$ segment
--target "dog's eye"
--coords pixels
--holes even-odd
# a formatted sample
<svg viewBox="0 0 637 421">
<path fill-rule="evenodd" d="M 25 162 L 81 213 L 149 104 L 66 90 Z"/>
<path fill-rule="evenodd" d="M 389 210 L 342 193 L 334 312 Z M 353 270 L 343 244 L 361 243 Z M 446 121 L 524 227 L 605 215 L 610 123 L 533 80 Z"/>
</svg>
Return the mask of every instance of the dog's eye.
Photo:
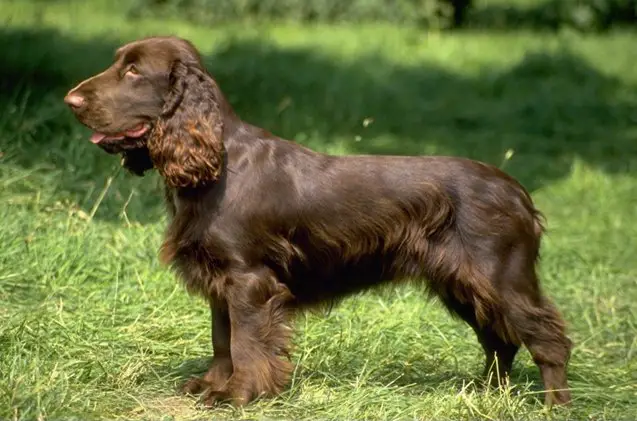
<svg viewBox="0 0 637 421">
<path fill-rule="evenodd" d="M 139 72 L 135 66 L 136 65 L 130 65 L 127 70 L 126 73 L 126 75 L 137 76 L 139 75 Z"/>
</svg>

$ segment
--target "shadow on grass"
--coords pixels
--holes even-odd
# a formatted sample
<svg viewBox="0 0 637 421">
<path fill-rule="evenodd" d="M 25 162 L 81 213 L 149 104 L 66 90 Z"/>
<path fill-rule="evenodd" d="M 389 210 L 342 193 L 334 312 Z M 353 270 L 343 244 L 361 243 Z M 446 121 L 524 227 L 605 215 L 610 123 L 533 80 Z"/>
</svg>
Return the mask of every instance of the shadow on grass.
<svg viewBox="0 0 637 421">
<path fill-rule="evenodd" d="M 484 380 L 481 366 L 476 368 L 475 372 L 457 368 L 453 369 L 445 368 L 441 364 L 423 359 L 413 361 L 408 370 L 403 364 L 384 364 L 366 375 L 364 382 L 367 386 L 377 388 L 397 388 L 401 394 L 419 396 L 425 393 L 431 393 L 442 390 L 452 391 L 457 394 L 469 392 L 484 393 L 489 389 L 495 391 Z M 359 376 L 366 371 L 366 360 L 364 351 L 356 361 L 348 361 L 345 367 L 339 364 L 329 367 L 312 367 L 302 361 L 295 371 L 294 379 L 291 383 L 297 386 L 302 383 L 309 382 L 331 388 L 343 388 L 345 384 L 354 384 L 360 381 Z M 211 356 L 184 360 L 176 366 L 172 365 L 154 367 L 153 374 L 169 379 L 176 393 L 180 393 L 181 387 L 186 381 L 195 376 L 203 376 L 212 360 Z M 529 369 L 519 368 L 515 363 L 511 378 L 512 393 L 517 393 L 521 388 L 536 395 L 539 403 L 543 396 L 542 382 L 536 367 Z M 291 397 L 301 389 L 293 386 L 282 393 L 283 397 Z M 528 390 L 524 385 L 531 381 L 533 386 Z"/>
<path fill-rule="evenodd" d="M 443 384 L 459 391 L 469 382 L 479 383 L 481 379 L 477 376 L 468 376 L 464 373 L 440 370 L 439 366 L 423 361 L 415 361 L 413 366 L 408 373 L 403 366 L 386 365 L 376 370 L 366 378 L 366 382 L 380 386 L 385 386 L 390 384 L 395 387 L 406 387 L 416 386 L 418 392 L 437 389 Z M 330 387 L 342 387 L 344 382 L 355 382 L 358 373 L 365 363 L 364 359 L 361 355 L 360 362 L 360 367 L 349 365 L 345 367 L 334 366 L 321 369 L 311 368 L 302 363 L 297 368 L 295 375 L 295 383 L 309 381 L 324 384 Z M 212 357 L 201 357 L 185 360 L 176 366 L 169 366 L 155 367 L 154 372 L 161 377 L 165 376 L 174 381 L 177 390 L 188 380 L 194 376 L 203 376 L 212 361 Z M 342 375 L 349 372 L 351 376 Z"/>
<path fill-rule="evenodd" d="M 609 173 L 619 173 L 634 170 L 636 141 L 627 134 L 637 113 L 637 89 L 598 72 L 582 59 L 565 51 L 554 55 L 530 54 L 513 67 L 499 72 L 484 72 L 478 77 L 464 77 L 433 63 L 404 66 L 388 62 L 383 57 L 363 56 L 347 63 L 340 63 L 307 49 L 281 49 L 264 43 L 241 41 L 222 46 L 205 59 L 209 68 L 238 112 L 245 120 L 266 128 L 280 136 L 296 140 L 318 150 L 335 148 L 353 153 L 394 154 L 440 154 L 466 156 L 499 165 L 508 149 L 516 152 L 506 169 L 532 191 L 567 175 L 575 158 Z M 0 28 L 0 45 L 3 51 L 3 65 L 0 69 L 0 114 L 6 116 L 0 122 L 0 151 L 11 151 L 11 163 L 26 168 L 45 163 L 65 174 L 55 183 L 58 193 L 79 202 L 86 194 L 82 181 L 100 185 L 117 163 L 116 158 L 107 156 L 77 134 L 81 129 L 62 102 L 63 94 L 76 83 L 108 65 L 119 42 L 113 39 L 77 40 L 48 29 L 17 30 Z M 116 220 L 128 189 L 140 189 L 146 201 L 129 212 L 128 218 L 142 222 L 154 221 L 162 212 L 156 184 L 127 175 L 119 177 L 116 194 L 108 194 L 96 218 Z M 28 94 L 28 102 L 20 109 L 20 104 Z M 34 121 L 41 125 L 33 128 L 28 125 Z M 365 119 L 373 122 L 364 127 Z"/>
</svg>

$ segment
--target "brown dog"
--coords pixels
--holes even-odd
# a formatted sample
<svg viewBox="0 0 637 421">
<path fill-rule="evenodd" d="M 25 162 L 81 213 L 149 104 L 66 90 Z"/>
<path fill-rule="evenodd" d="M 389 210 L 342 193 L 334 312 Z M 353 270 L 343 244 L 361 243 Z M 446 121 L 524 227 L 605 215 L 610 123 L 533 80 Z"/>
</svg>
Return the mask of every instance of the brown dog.
<svg viewBox="0 0 637 421">
<path fill-rule="evenodd" d="M 172 217 L 160 255 L 162 260 L 173 265 L 190 291 L 210 301 L 214 357 L 207 374 L 184 385 L 188 393 L 202 392 L 207 405 L 224 398 L 240 406 L 262 395 L 276 396 L 287 384 L 291 369 L 289 358 L 290 318 L 292 311 L 331 302 L 375 285 L 406 280 L 421 280 L 422 289 L 439 297 L 450 312 L 466 321 L 475 331 L 486 355 L 485 375 L 492 367 L 505 381 L 518 348 L 524 343 L 541 371 L 547 404 L 570 402 L 566 371 L 571 347 L 561 315 L 541 292 L 535 268 L 543 230 L 540 214 L 523 186 L 497 168 L 470 160 L 450 157 L 334 156 L 318 153 L 241 121 L 203 65 L 193 44 L 175 37 L 155 37 L 132 42 L 117 50 L 114 65 L 72 89 L 64 99 L 81 122 L 96 132 L 91 140 L 110 153 L 122 153 L 124 166 L 139 175 L 154 167 L 165 180 L 167 204 Z"/>
</svg>

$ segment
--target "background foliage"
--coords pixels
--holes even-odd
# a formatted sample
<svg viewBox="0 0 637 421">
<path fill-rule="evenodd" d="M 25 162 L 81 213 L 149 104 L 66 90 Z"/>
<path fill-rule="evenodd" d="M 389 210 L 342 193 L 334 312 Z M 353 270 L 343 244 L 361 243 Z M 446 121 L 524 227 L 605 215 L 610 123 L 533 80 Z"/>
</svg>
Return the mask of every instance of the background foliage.
<svg viewBox="0 0 637 421">
<path fill-rule="evenodd" d="M 637 19 L 637 0 L 350 0 L 346 1 L 338 0 L 132 0 L 131 16 L 178 16 L 198 23 L 207 24 L 237 20 L 263 20 L 282 19 L 300 22 L 389 22 L 433 28 L 467 27 L 502 28 L 532 27 L 553 30 L 565 28 L 572 28 L 583 31 L 599 31 L 618 26 L 636 25 Z"/>
<path fill-rule="evenodd" d="M 128 0 L 2 0 L 0 8 L 0 420 L 200 420 L 204 419 L 465 420 L 633 420 L 637 410 L 637 71 L 636 33 L 631 26 L 584 34 L 569 30 L 548 31 L 516 24 L 513 16 L 527 17 L 540 3 L 535 0 L 476 1 L 471 17 L 485 24 L 452 31 L 430 31 L 403 21 L 326 22 L 247 16 L 198 23 L 181 15 L 185 7 L 132 18 Z M 569 408 L 543 408 L 539 372 L 524 348 L 515 361 L 510 389 L 495 391 L 481 388 L 482 352 L 473 332 L 414 286 L 380 289 L 353 296 L 327 314 L 310 313 L 295 320 L 293 381 L 283 395 L 237 410 L 224 405 L 209 412 L 198 407 L 195 399 L 178 395 L 175 389 L 188 377 L 203 372 L 211 358 L 209 309 L 203 300 L 188 296 L 172 272 L 158 263 L 157 254 L 167 222 L 158 174 L 140 178 L 123 173 L 116 157 L 107 155 L 89 141 L 90 131 L 78 123 L 61 99 L 73 85 L 110 65 L 115 48 L 136 38 L 167 33 L 188 38 L 201 50 L 206 65 L 242 119 L 322 152 L 337 154 L 439 154 L 475 158 L 503 168 L 527 187 L 549 222 L 539 269 L 543 287 L 563 312 L 575 345 L 568 372 L 575 403 Z M 511 17 L 506 25 L 497 23 L 502 12 Z M 199 14 L 212 13 L 211 6 L 199 9 Z"/>
</svg>

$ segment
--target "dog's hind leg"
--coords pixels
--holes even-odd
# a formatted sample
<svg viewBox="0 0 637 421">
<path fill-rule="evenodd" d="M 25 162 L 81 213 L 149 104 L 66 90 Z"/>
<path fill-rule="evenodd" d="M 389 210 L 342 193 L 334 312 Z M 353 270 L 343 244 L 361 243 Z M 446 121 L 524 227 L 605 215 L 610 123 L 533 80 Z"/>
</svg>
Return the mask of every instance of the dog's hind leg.
<svg viewBox="0 0 637 421">
<path fill-rule="evenodd" d="M 485 364 L 483 375 L 494 386 L 504 385 L 508 381 L 508 377 L 511 371 L 514 359 L 520 347 L 519 343 L 510 340 L 499 333 L 489 321 L 483 324 L 479 323 L 476 316 L 475 306 L 470 303 L 461 301 L 456 297 L 450 294 L 443 297 L 440 297 L 446 308 L 454 315 L 458 316 L 468 324 L 475 332 L 485 354 Z"/>
</svg>

